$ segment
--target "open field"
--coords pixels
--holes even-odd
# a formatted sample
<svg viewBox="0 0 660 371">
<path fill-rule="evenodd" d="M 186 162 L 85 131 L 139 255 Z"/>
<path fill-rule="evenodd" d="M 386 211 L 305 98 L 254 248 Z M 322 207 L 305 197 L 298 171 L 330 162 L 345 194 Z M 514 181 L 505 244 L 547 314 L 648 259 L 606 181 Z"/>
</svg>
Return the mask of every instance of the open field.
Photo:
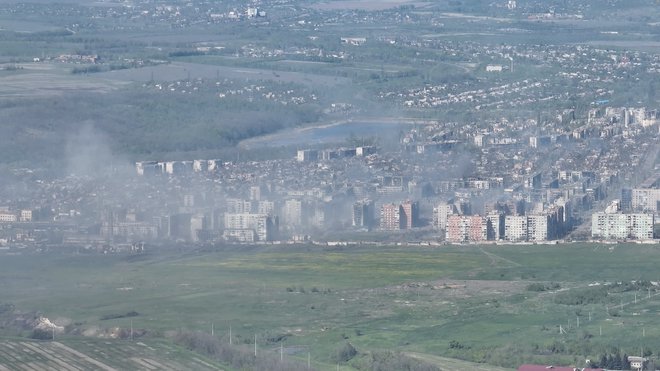
<svg viewBox="0 0 660 371">
<path fill-rule="evenodd" d="M 6 31 L 6 30 L 25 33 L 30 32 L 51 31 L 60 29 L 62 28 L 43 22 L 17 21 L 13 20 L 3 19 L 0 22 L 0 31 Z"/>
<path fill-rule="evenodd" d="M 127 84 L 126 82 L 101 79 L 80 75 L 73 75 L 69 72 L 74 66 L 55 63 L 21 63 L 15 65 L 18 69 L 10 71 L 0 71 L 0 97 L 8 98 L 23 97 L 34 97 L 58 95 L 63 95 L 69 93 L 102 93 L 117 89 Z"/>
<path fill-rule="evenodd" d="M 227 340 L 230 325 L 234 344 L 252 344 L 255 333 L 260 349 L 277 349 L 280 343 L 292 350 L 288 356 L 305 358 L 309 351 L 316 367 L 331 367 L 337 347 L 349 340 L 362 354 L 385 349 L 412 353 L 428 361 L 435 357 L 455 357 L 513 368 L 523 362 L 578 364 L 585 357 L 594 358 L 614 347 L 630 354 L 644 346 L 654 353 L 660 351 L 652 346 L 660 341 L 660 291 L 656 285 L 610 285 L 606 283 L 641 281 L 660 281 L 657 264 L 660 252 L 655 245 L 571 245 L 553 246 L 505 246 L 422 248 L 348 248 L 331 250 L 304 246 L 222 247 L 208 251 L 155 253 L 141 256 L 118 256 L 6 255 L 0 261 L 0 298 L 22 310 L 37 310 L 50 319 L 76 323 L 74 329 L 128 328 L 132 320 L 133 326 L 154 336 L 180 328 L 209 332 L 214 325 L 216 335 Z M 138 314 L 129 318 L 122 315 L 133 310 Z M 532 283 L 542 286 L 540 290 L 528 289 Z"/>
<path fill-rule="evenodd" d="M 170 81 L 190 79 L 203 79 L 218 78 L 272 81 L 286 83 L 296 83 L 315 86 L 322 85 L 327 85 L 331 86 L 347 82 L 348 80 L 338 77 L 326 76 L 295 72 L 274 71 L 262 69 L 234 67 L 197 63 L 174 62 L 174 63 L 136 69 L 128 69 L 98 73 L 93 76 L 98 78 L 121 81 L 133 81 L 146 82 L 152 79 L 159 81 Z"/>
</svg>

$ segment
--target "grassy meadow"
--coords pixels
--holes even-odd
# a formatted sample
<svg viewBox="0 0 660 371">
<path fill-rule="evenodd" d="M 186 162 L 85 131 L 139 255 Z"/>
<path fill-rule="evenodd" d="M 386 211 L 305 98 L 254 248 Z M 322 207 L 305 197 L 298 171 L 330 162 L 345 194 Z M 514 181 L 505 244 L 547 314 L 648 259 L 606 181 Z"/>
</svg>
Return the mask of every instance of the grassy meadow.
<svg viewBox="0 0 660 371">
<path fill-rule="evenodd" d="M 213 325 L 215 335 L 227 341 L 230 325 L 234 344 L 252 345 L 256 333 L 259 349 L 277 351 L 282 343 L 290 357 L 306 360 L 308 351 L 316 367 L 333 368 L 336 350 L 349 341 L 360 353 L 343 367 L 359 366 L 360 358 L 371 351 L 392 350 L 407 353 L 441 366 L 445 356 L 512 368 L 523 362 L 582 365 L 585 358 L 598 359 L 599 355 L 616 349 L 635 355 L 641 350 L 655 354 L 660 353 L 660 313 L 659 288 L 648 282 L 660 281 L 657 263 L 660 253 L 655 245 L 569 245 L 446 247 L 438 248 L 384 247 L 328 249 L 302 246 L 225 247 L 204 251 L 153 252 L 138 256 L 111 256 L 44 254 L 3 255 L 0 259 L 0 300 L 24 311 L 38 311 L 52 320 L 67 320 L 77 329 L 127 327 L 146 330 L 154 338 L 178 329 L 210 332 Z M 122 315 L 133 311 L 139 314 L 128 318 Z M 22 335 L 5 329 L 7 336 Z"/>
</svg>

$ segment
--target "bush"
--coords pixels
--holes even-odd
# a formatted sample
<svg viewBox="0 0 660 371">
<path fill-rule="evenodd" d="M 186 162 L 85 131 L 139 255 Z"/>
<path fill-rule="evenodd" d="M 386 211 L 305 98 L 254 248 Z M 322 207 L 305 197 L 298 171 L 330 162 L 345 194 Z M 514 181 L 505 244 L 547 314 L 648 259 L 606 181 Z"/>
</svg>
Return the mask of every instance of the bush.
<svg viewBox="0 0 660 371">
<path fill-rule="evenodd" d="M 358 369 L 361 369 L 373 371 L 390 371 L 394 370 L 401 371 L 439 371 L 441 370 L 437 367 L 401 353 L 397 353 L 389 351 L 387 352 L 382 352 L 372 353 L 370 358 L 367 364 L 358 366 Z"/>
<path fill-rule="evenodd" d="M 527 291 L 531 291 L 540 292 L 545 291 L 545 285 L 541 283 L 532 283 L 527 286 Z"/>
<path fill-rule="evenodd" d="M 545 291 L 556 290 L 560 288 L 561 286 L 557 283 L 546 283 L 534 282 L 536 283 L 532 283 L 527 286 L 527 291 L 541 292 Z"/>
<path fill-rule="evenodd" d="M 52 330 L 36 329 L 34 329 L 30 337 L 30 338 L 40 340 L 50 340 L 54 337 L 53 336 Z"/>
<path fill-rule="evenodd" d="M 76 67 L 72 69 L 71 73 L 74 74 L 82 74 L 95 73 L 102 72 L 103 70 L 101 66 L 96 65 L 92 65 L 90 66 L 80 67 Z"/>
<path fill-rule="evenodd" d="M 139 313 L 135 311 L 131 311 L 124 314 L 113 314 L 101 316 L 100 319 L 101 320 L 119 319 L 122 318 L 134 317 L 139 316 Z"/>
<path fill-rule="evenodd" d="M 449 348 L 452 349 L 469 349 L 469 347 L 467 347 L 456 340 L 451 340 L 449 344 Z"/>
<path fill-rule="evenodd" d="M 357 354 L 358 353 L 356 349 L 348 342 L 347 342 L 341 346 L 337 351 L 336 353 L 336 357 L 335 361 L 339 363 L 344 363 L 349 361 L 354 358 Z"/>
<path fill-rule="evenodd" d="M 608 295 L 608 288 L 604 286 L 597 286 L 595 287 L 590 287 L 575 289 L 558 293 L 555 299 L 555 303 L 567 305 L 577 305 L 596 304 L 606 302 Z"/>
<path fill-rule="evenodd" d="M 249 350 L 236 347 L 232 347 L 222 343 L 216 338 L 204 333 L 196 332 L 178 332 L 174 337 L 174 341 L 182 345 L 188 349 L 202 354 L 211 358 L 227 364 L 236 369 L 254 368 L 255 362 L 255 357 Z"/>
</svg>

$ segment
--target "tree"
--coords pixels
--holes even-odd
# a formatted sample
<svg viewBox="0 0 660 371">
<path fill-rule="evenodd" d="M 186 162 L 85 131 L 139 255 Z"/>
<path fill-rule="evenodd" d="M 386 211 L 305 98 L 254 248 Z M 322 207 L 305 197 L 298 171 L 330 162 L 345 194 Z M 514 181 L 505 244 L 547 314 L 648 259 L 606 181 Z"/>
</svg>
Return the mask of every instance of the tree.
<svg viewBox="0 0 660 371">
<path fill-rule="evenodd" d="M 614 355 L 611 368 L 615 369 L 616 370 L 622 370 L 623 365 L 623 361 L 619 352 L 618 352 Z"/>
<path fill-rule="evenodd" d="M 625 370 L 630 370 L 631 366 L 628 357 L 628 355 L 624 353 L 624 354 L 622 358 L 622 369 Z"/>
<path fill-rule="evenodd" d="M 611 354 L 607 354 L 607 356 L 605 364 L 604 363 L 603 367 L 608 369 L 613 368 L 614 362 L 613 363 L 613 358 Z"/>
<path fill-rule="evenodd" d="M 601 354 L 600 360 L 598 364 L 599 367 L 603 368 L 607 367 L 608 363 L 608 360 L 606 355 L 604 353 L 602 356 Z"/>
</svg>

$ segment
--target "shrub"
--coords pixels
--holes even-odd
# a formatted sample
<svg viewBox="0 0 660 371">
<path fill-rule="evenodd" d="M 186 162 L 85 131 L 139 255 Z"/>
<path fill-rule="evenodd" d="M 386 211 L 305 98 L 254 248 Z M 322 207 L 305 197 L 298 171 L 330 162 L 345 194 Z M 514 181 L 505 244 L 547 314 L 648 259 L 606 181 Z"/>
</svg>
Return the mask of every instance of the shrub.
<svg viewBox="0 0 660 371">
<path fill-rule="evenodd" d="M 402 371 L 439 371 L 441 370 L 437 367 L 401 353 L 388 351 L 386 352 L 382 352 L 372 353 L 370 358 L 367 364 L 357 368 L 361 369 L 373 371 L 389 371 L 393 370 Z"/>
<path fill-rule="evenodd" d="M 354 358 L 357 354 L 358 353 L 356 349 L 348 342 L 346 342 L 338 349 L 336 353 L 336 357 L 335 361 L 337 362 L 344 363 L 349 361 Z"/>
<path fill-rule="evenodd" d="M 469 349 L 469 347 L 467 347 L 458 341 L 456 340 L 451 340 L 449 344 L 449 348 L 452 349 Z"/>
<path fill-rule="evenodd" d="M 534 282 L 536 283 L 532 283 L 527 286 L 527 291 L 542 292 L 544 291 L 555 290 L 559 289 L 561 286 L 557 283 L 546 283 Z"/>
<path fill-rule="evenodd" d="M 554 301 L 558 304 L 571 305 L 581 305 L 602 303 L 606 301 L 608 296 L 608 288 L 604 286 L 597 286 L 595 287 L 589 287 L 569 290 L 557 294 Z"/>
<path fill-rule="evenodd" d="M 42 340 L 49 340 L 53 338 L 52 330 L 38 329 L 34 329 L 30 337 L 33 339 Z"/>
</svg>

